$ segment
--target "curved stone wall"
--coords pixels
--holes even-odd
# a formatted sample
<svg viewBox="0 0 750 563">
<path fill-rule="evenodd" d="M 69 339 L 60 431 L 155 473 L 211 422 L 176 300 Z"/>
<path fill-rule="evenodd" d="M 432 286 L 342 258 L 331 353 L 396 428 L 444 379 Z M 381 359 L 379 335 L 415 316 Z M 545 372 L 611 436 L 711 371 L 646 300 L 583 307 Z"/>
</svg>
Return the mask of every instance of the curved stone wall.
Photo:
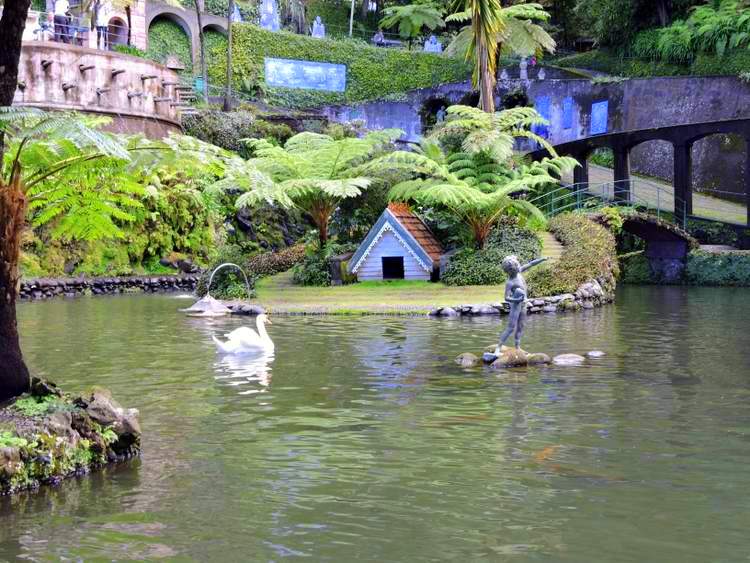
<svg viewBox="0 0 750 563">
<path fill-rule="evenodd" d="M 116 132 L 143 133 L 152 138 L 161 138 L 172 132 L 181 132 L 178 102 L 179 95 L 176 87 L 179 81 L 176 73 L 159 64 L 140 58 L 113 52 L 50 42 L 39 41 L 23 43 L 19 75 L 19 84 L 13 105 L 24 105 L 53 110 L 68 110 L 107 115 L 113 120 L 108 128 Z"/>
</svg>

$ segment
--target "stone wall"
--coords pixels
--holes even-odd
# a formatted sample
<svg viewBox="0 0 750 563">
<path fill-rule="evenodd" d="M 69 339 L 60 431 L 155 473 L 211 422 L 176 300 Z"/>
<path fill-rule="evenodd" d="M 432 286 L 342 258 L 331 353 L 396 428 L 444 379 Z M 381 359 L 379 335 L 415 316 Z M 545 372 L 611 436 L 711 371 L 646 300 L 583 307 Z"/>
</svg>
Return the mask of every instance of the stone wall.
<svg viewBox="0 0 750 563">
<path fill-rule="evenodd" d="M 171 132 L 181 132 L 178 109 L 173 104 L 178 96 L 175 89 L 178 79 L 176 73 L 155 62 L 118 53 L 50 42 L 39 41 L 23 43 L 19 74 L 19 84 L 13 104 L 31 106 L 52 110 L 79 111 L 109 116 L 113 119 L 108 129 L 118 132 L 141 132 L 153 138 L 160 138 Z"/>
<path fill-rule="evenodd" d="M 517 68 L 510 68 L 510 80 L 498 83 L 496 98 L 498 102 L 508 93 L 523 90 L 532 104 L 540 105 L 545 97 L 549 108 L 549 138 L 555 144 L 574 140 L 590 135 L 592 103 L 608 101 L 607 132 L 616 132 L 681 124 L 750 117 L 750 86 L 735 77 L 670 77 L 628 80 L 597 85 L 590 80 L 563 78 L 548 67 L 546 80 L 537 80 L 538 69 L 530 69 L 530 81 L 517 80 Z M 324 109 L 325 115 L 336 122 L 362 118 L 370 128 L 396 127 L 406 130 L 405 140 L 418 141 L 423 129 L 422 120 L 427 104 L 434 104 L 433 114 L 439 104 L 472 103 L 472 85 L 467 82 L 408 92 L 400 100 L 372 102 L 349 107 L 329 107 Z M 693 180 L 695 189 L 707 188 L 743 194 L 745 142 L 735 136 L 717 135 L 698 141 L 693 148 Z M 672 181 L 673 158 L 671 144 L 654 140 L 637 147 L 631 153 L 631 163 L 634 171 Z M 563 106 L 566 99 L 573 100 L 569 122 L 565 119 Z"/>
<path fill-rule="evenodd" d="M 105 295 L 140 292 L 153 293 L 179 291 L 194 291 L 199 278 L 199 274 L 185 274 L 183 275 L 150 276 L 105 277 L 85 278 L 54 278 L 32 279 L 22 281 L 19 292 L 19 297 L 24 300 L 35 300 L 46 299 L 59 296 L 70 297 L 85 295 Z"/>
</svg>

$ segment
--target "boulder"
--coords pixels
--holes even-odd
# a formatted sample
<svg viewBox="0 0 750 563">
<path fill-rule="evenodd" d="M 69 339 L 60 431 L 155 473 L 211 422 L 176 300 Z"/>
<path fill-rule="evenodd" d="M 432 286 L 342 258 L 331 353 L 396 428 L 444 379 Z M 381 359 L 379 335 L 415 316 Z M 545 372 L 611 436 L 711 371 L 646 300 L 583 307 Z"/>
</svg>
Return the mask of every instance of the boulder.
<svg viewBox="0 0 750 563">
<path fill-rule="evenodd" d="M 553 358 L 553 362 L 555 365 L 568 366 L 574 366 L 583 364 L 585 361 L 585 357 L 575 354 L 561 354 Z"/>
<path fill-rule="evenodd" d="M 265 314 L 265 309 L 258 305 L 240 304 L 232 307 L 232 314 L 241 315 L 256 316 L 261 314 Z"/>
<path fill-rule="evenodd" d="M 491 364 L 495 362 L 496 361 L 498 357 L 494 352 L 494 347 L 492 352 L 484 352 L 482 356 L 482 361 L 486 364 Z"/>
<path fill-rule="evenodd" d="M 473 308 L 472 313 L 476 315 L 490 316 L 491 315 L 499 315 L 500 311 L 494 307 L 488 305 L 484 305 L 477 308 Z"/>
<path fill-rule="evenodd" d="M 31 395 L 37 398 L 43 398 L 52 395 L 59 397 L 62 397 L 62 392 L 55 383 L 41 379 L 37 377 L 32 377 L 30 387 L 30 391 Z"/>
<path fill-rule="evenodd" d="M 24 465 L 21 459 L 20 449 L 16 447 L 4 447 L 0 449 L 0 477 L 10 478 L 17 474 L 22 469 Z"/>
<path fill-rule="evenodd" d="M 543 307 L 542 310 L 546 313 L 554 313 L 558 310 L 557 309 L 556 305 L 552 304 Z"/>
<path fill-rule="evenodd" d="M 528 365 L 542 365 L 549 364 L 553 361 L 547 354 L 541 353 L 532 353 L 527 356 Z"/>
<path fill-rule="evenodd" d="M 96 389 L 93 393 L 86 409 L 86 413 L 97 423 L 104 426 L 110 426 L 119 420 L 123 411 L 120 405 L 112 398 L 111 394 L 108 390 L 100 389 Z"/>
<path fill-rule="evenodd" d="M 477 366 L 480 362 L 480 358 L 475 355 L 471 353 L 463 353 L 456 358 L 455 362 L 462 367 L 468 368 Z"/>
<path fill-rule="evenodd" d="M 492 363 L 491 367 L 495 369 L 514 367 L 522 367 L 528 365 L 528 354 L 524 351 L 520 349 L 510 348 L 503 347 L 500 356 Z"/>
<path fill-rule="evenodd" d="M 58 411 L 48 416 L 45 421 L 45 425 L 50 434 L 65 438 L 71 445 L 76 445 L 78 442 L 79 435 L 72 427 L 72 417 L 71 412 L 65 411 Z"/>
<path fill-rule="evenodd" d="M 137 409 L 128 409 L 122 413 L 121 417 L 115 422 L 113 429 L 118 436 L 118 440 L 112 445 L 113 450 L 121 455 L 125 453 L 134 445 L 139 443 L 141 434 L 141 430 L 138 418 L 139 412 Z"/>
<path fill-rule="evenodd" d="M 454 308 L 448 307 L 446 307 L 441 310 L 440 316 L 443 317 L 455 317 L 459 316 L 459 314 Z"/>
<path fill-rule="evenodd" d="M 586 355 L 587 357 L 592 358 L 600 358 L 606 355 L 605 352 L 597 350 L 593 350 L 595 351 L 589 351 Z"/>
</svg>

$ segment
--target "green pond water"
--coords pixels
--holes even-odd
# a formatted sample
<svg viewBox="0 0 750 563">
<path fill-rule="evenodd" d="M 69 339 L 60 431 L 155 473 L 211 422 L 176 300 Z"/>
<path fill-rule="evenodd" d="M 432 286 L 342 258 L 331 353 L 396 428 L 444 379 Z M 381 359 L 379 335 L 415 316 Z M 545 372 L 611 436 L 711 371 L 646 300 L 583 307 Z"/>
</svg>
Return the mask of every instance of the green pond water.
<svg viewBox="0 0 750 563">
<path fill-rule="evenodd" d="M 35 493 L 0 499 L 0 560 L 82 560 L 279 561 L 306 557 L 313 561 L 368 561 L 733 562 L 750 560 L 750 292 L 730 289 L 625 288 L 616 305 L 577 314 L 530 317 L 525 348 L 552 354 L 602 349 L 608 356 L 580 367 L 552 367 L 500 373 L 462 369 L 451 362 L 462 351 L 478 352 L 497 337 L 498 319 L 454 320 L 366 317 L 323 318 L 277 317 L 269 330 L 277 346 L 274 360 L 218 356 L 211 338 L 243 324 L 248 319 L 191 320 L 176 310 L 192 302 L 172 296 L 121 296 L 22 304 L 19 308 L 24 351 L 33 370 L 76 392 L 96 384 L 109 387 L 125 406 L 140 408 L 144 435 L 141 459 Z"/>
</svg>

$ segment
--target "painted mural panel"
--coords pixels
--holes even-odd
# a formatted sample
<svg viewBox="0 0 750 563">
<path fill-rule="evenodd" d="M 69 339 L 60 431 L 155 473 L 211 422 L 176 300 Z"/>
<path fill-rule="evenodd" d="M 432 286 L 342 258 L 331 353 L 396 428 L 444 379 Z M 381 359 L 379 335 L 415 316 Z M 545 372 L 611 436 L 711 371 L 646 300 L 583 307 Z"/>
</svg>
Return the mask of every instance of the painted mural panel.
<svg viewBox="0 0 750 563">
<path fill-rule="evenodd" d="M 346 65 L 297 60 L 271 58 L 267 57 L 264 59 L 265 65 L 265 81 L 269 86 L 341 92 L 346 90 Z"/>
<path fill-rule="evenodd" d="M 573 125 L 573 114 L 574 102 L 572 97 L 567 97 L 563 99 L 563 129 L 572 129 Z"/>
<path fill-rule="evenodd" d="M 535 99 L 535 108 L 542 118 L 549 121 L 551 116 L 550 105 L 550 98 L 547 96 L 540 96 Z M 549 138 L 549 125 L 534 125 L 531 131 L 544 138 Z"/>
<path fill-rule="evenodd" d="M 592 135 L 603 134 L 607 132 L 608 120 L 608 101 L 603 101 L 592 103 L 590 133 Z"/>
</svg>

